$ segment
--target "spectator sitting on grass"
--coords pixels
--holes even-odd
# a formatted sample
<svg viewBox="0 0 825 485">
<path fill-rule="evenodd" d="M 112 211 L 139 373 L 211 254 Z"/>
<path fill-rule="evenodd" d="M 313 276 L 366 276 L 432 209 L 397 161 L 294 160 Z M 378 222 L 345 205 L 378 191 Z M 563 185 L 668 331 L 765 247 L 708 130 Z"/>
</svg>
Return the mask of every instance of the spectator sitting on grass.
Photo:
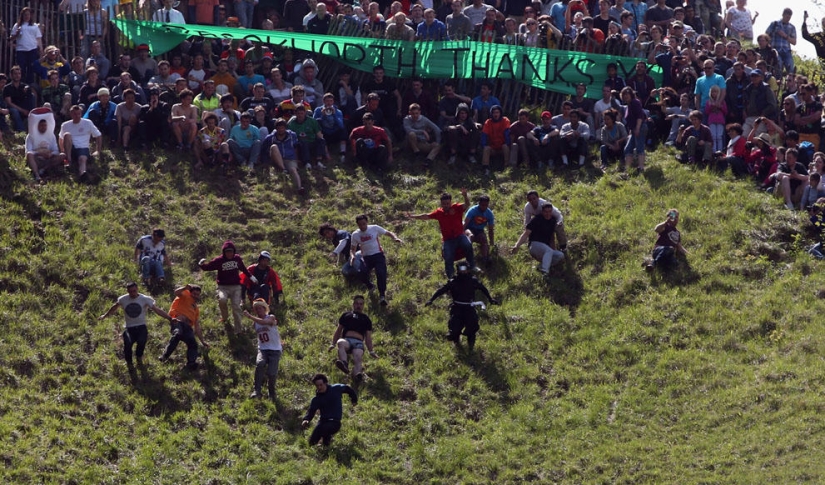
<svg viewBox="0 0 825 485">
<path fill-rule="evenodd" d="M 676 254 L 678 253 L 686 256 L 688 253 L 681 244 L 681 235 L 677 227 L 680 215 L 678 210 L 674 209 L 670 209 L 667 213 L 665 221 L 658 224 L 654 229 L 658 236 L 652 255 L 652 260 L 645 263 L 645 269 L 650 273 L 657 267 L 664 269 L 672 269 L 677 263 Z"/>
</svg>

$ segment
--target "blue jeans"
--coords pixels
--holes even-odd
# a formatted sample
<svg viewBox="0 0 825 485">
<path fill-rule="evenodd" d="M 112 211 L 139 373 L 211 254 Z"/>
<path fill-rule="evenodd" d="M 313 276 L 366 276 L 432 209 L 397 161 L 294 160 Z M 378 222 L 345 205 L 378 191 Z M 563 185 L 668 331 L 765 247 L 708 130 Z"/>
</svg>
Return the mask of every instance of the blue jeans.
<svg viewBox="0 0 825 485">
<path fill-rule="evenodd" d="M 776 75 L 781 76 L 783 69 L 789 73 L 793 72 L 795 67 L 794 62 L 792 55 L 792 51 L 789 49 L 783 49 L 781 50 L 777 49 L 777 52 L 780 63 L 779 71 Z"/>
<path fill-rule="evenodd" d="M 647 123 L 643 122 L 640 128 L 638 137 L 633 135 L 633 131 L 629 128 L 628 129 L 629 136 L 625 146 L 624 152 L 625 156 L 634 154 L 641 155 L 645 154 L 645 145 L 647 137 Z"/>
<path fill-rule="evenodd" d="M 354 264 L 350 264 L 349 260 L 344 264 L 341 270 L 343 276 L 348 278 L 357 275 L 363 271 L 364 267 L 364 262 L 361 255 L 361 251 L 357 251 L 354 260 Z"/>
<path fill-rule="evenodd" d="M 446 274 L 448 279 L 453 277 L 455 270 L 454 266 L 455 256 L 458 249 L 462 249 L 464 253 L 466 260 L 470 267 L 475 267 L 472 243 L 466 235 L 462 234 L 461 236 L 451 239 L 443 241 L 442 246 L 442 254 L 444 261 Z"/>
<path fill-rule="evenodd" d="M 239 3 L 235 3 L 234 6 L 235 12 L 237 15 L 240 23 L 243 27 L 248 29 L 252 27 L 253 14 L 255 6 L 255 4 L 248 1 L 243 0 Z"/>
<path fill-rule="evenodd" d="M 148 279 L 153 275 L 157 278 L 165 278 L 165 275 L 163 267 L 162 260 L 158 259 L 154 259 L 148 256 L 143 256 L 140 261 L 140 266 L 143 279 Z"/>
<path fill-rule="evenodd" d="M 653 262 L 656 267 L 671 268 L 677 264 L 676 255 L 676 251 L 674 247 L 666 246 L 656 246 L 653 251 L 652 258 L 653 256 Z"/>
<path fill-rule="evenodd" d="M 322 156 L 324 147 L 317 141 L 320 141 L 316 139 L 311 141 L 303 141 L 298 144 L 299 158 L 304 163 L 312 163 L 317 157 Z"/>
</svg>

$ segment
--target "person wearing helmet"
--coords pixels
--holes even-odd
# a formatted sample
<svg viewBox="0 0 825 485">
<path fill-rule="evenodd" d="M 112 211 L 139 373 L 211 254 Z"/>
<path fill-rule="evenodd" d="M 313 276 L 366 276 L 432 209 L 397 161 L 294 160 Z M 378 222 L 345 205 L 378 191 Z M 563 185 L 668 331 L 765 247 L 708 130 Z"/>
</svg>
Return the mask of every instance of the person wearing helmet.
<svg viewBox="0 0 825 485">
<path fill-rule="evenodd" d="M 469 350 L 473 350 L 479 328 L 477 312 L 474 307 L 478 302 L 475 301 L 475 295 L 477 290 L 482 292 L 491 305 L 497 305 L 501 303 L 492 297 L 486 287 L 471 273 L 469 264 L 462 261 L 456 265 L 457 274 L 435 292 L 424 305 L 429 307 L 435 299 L 446 293 L 450 293 L 453 300 L 450 309 L 450 317 L 448 321 L 448 331 L 446 338 L 458 345 L 462 331 L 466 337 Z"/>
</svg>

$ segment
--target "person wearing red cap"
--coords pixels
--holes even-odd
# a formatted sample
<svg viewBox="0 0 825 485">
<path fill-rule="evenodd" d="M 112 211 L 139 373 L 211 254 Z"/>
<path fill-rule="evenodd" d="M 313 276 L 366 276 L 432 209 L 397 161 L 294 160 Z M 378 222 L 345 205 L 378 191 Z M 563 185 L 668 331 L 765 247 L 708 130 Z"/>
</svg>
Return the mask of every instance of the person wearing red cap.
<svg viewBox="0 0 825 485">
<path fill-rule="evenodd" d="M 559 131 L 552 121 L 552 113 L 548 111 L 541 112 L 541 124 L 535 127 L 531 132 L 526 135 L 527 140 L 526 144 L 530 158 L 537 166 L 540 169 L 544 168 L 545 164 L 552 169 L 554 165 L 554 159 L 558 156 L 559 138 Z"/>
</svg>

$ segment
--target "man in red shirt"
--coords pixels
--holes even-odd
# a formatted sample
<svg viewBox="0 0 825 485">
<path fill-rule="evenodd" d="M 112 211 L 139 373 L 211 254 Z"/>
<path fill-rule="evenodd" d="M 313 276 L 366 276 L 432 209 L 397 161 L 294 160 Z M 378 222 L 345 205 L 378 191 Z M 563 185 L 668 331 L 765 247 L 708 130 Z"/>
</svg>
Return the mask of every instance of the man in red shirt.
<svg viewBox="0 0 825 485">
<path fill-rule="evenodd" d="M 440 200 L 441 206 L 432 212 L 414 215 L 408 214 L 410 218 L 418 220 L 434 219 L 438 221 L 442 237 L 442 256 L 444 260 L 446 273 L 448 280 L 454 276 L 454 263 L 458 250 L 462 251 L 467 262 L 474 271 L 481 271 L 475 266 L 472 243 L 469 238 L 465 235 L 463 222 L 464 211 L 471 205 L 466 189 L 461 188 L 461 192 L 464 198 L 464 204 L 457 203 L 453 204 L 450 193 L 443 193 Z"/>
<path fill-rule="evenodd" d="M 374 118 L 372 113 L 365 113 L 362 118 L 364 125 L 352 130 L 349 138 L 356 161 L 380 170 L 383 170 L 387 165 L 393 161 L 392 150 L 392 144 L 385 130 L 374 125 Z"/>
</svg>

